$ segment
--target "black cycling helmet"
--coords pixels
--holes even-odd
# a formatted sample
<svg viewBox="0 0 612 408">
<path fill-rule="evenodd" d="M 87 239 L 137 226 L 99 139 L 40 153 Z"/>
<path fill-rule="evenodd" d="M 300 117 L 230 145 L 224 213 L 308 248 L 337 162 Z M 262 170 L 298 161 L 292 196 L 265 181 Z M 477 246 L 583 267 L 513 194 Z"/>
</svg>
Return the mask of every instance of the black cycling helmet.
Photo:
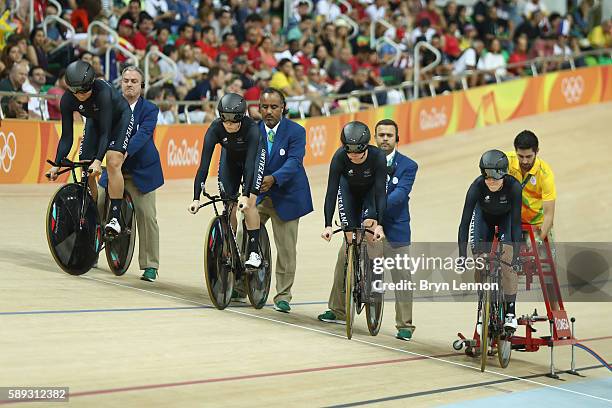
<svg viewBox="0 0 612 408">
<path fill-rule="evenodd" d="M 91 90 L 95 79 L 95 75 L 93 67 L 88 63 L 81 60 L 77 60 L 68 65 L 65 74 L 65 81 L 71 93 L 84 93 Z"/>
<path fill-rule="evenodd" d="M 241 95 L 234 93 L 228 93 L 223 96 L 220 100 L 218 104 L 218 111 L 222 121 L 233 122 L 235 123 L 240 122 L 245 115 L 247 107 L 245 99 Z"/>
<path fill-rule="evenodd" d="M 508 172 L 509 161 L 505 153 L 499 150 L 489 150 L 482 155 L 479 166 L 482 174 L 485 178 L 493 178 L 497 180 L 502 179 Z"/>
<path fill-rule="evenodd" d="M 341 134 L 341 142 L 344 148 L 347 153 L 360 153 L 366 150 L 370 140 L 370 131 L 366 124 L 358 121 L 353 121 L 346 124 L 343 128 Z"/>
</svg>

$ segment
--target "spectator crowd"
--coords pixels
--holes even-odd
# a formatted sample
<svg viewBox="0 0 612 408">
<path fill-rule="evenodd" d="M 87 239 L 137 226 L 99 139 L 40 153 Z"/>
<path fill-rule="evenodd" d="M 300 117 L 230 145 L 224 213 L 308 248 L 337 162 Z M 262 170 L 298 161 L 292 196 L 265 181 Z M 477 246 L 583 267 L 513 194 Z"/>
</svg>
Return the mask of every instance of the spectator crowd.
<svg viewBox="0 0 612 408">
<path fill-rule="evenodd" d="M 269 86 L 280 89 L 287 97 L 302 97 L 303 102 L 289 102 L 290 115 L 319 116 L 327 109 L 331 111 L 349 109 L 346 98 L 337 98 L 325 106 L 322 98 L 332 95 L 371 90 L 376 87 L 397 85 L 414 78 L 414 45 L 424 40 L 439 51 L 440 62 L 419 78 L 426 81 L 424 94 L 449 92 L 460 88 L 464 77 L 473 86 L 530 75 L 533 66 L 540 72 L 569 68 L 568 58 L 584 51 L 612 47 L 612 20 L 603 14 L 599 0 L 568 0 L 564 14 L 546 8 L 543 0 L 477 0 L 470 6 L 460 5 L 452 0 L 350 0 L 351 8 L 332 0 L 293 0 L 291 16 L 284 17 L 284 0 L 86 0 L 34 1 L 34 27 L 29 27 L 29 1 L 0 1 L 3 13 L 0 19 L 0 91 L 20 91 L 30 94 L 45 93 L 60 96 L 67 90 L 63 69 L 74 59 L 83 59 L 93 66 L 98 77 L 114 81 L 123 64 L 133 63 L 133 55 L 144 68 L 145 55 L 149 55 L 147 98 L 160 106 L 158 124 L 169 124 L 188 121 L 192 123 L 210 122 L 215 116 L 214 103 L 226 92 L 240 93 L 249 101 L 258 101 L 262 90 Z M 2 96 L 1 105 L 4 117 L 59 120 L 59 99 L 21 96 Z M 399 101 L 398 90 L 378 92 L 374 95 L 379 105 Z M 611 62 L 609 55 L 574 59 L 574 65 L 579 66 Z M 357 94 L 350 102 L 364 109 L 374 103 L 371 92 Z M 433 63 L 438 55 L 423 47 L 419 57 L 421 66 Z M 524 65 L 525 61 L 552 55 L 560 58 Z M 260 118 L 257 103 L 248 107 L 251 117 Z M 383 19 L 387 24 L 374 24 L 375 41 L 371 41 L 371 23 Z M 191 101 L 186 107 L 177 105 L 176 101 Z M 106 51 L 110 49 L 110 63 L 106 66 Z"/>
</svg>

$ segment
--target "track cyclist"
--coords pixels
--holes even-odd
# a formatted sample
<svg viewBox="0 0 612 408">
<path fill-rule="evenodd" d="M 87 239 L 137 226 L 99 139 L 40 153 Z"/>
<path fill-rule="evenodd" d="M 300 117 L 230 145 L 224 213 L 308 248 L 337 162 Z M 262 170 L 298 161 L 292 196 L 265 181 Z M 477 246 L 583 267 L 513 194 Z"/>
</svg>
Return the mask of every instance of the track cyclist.
<svg viewBox="0 0 612 408">
<path fill-rule="evenodd" d="M 62 131 L 54 163 L 59 164 L 70 152 L 73 142 L 73 112 L 78 112 L 86 118 L 85 130 L 79 153 L 79 161 L 94 160 L 88 169 L 94 177 L 90 177 L 90 188 L 94 197 L 98 196 L 95 177 L 102 173 L 101 165 L 105 156 L 109 180 L 108 185 L 108 192 L 111 202 L 111 208 L 105 228 L 105 233 L 117 234 L 121 233 L 121 226 L 119 222 L 121 203 L 124 191 L 124 181 L 121 168 L 125 158 L 128 144 L 134 125 L 132 110 L 122 94 L 104 79 L 96 79 L 93 67 L 85 61 L 77 60 L 67 67 L 65 77 L 69 92 L 64 93 L 60 102 L 62 122 Z M 54 166 L 46 172 L 50 180 L 56 180 L 59 168 Z"/>
<path fill-rule="evenodd" d="M 470 186 L 466 196 L 458 234 L 459 255 L 461 259 L 465 259 L 467 252 L 467 246 L 471 220 L 473 231 L 472 243 L 474 256 L 479 258 L 482 254 L 490 252 L 497 225 L 499 241 L 503 244 L 502 281 L 506 314 L 504 326 L 510 329 L 516 330 L 517 324 L 515 306 L 518 282 L 517 269 L 520 264 L 518 259 L 521 239 L 521 185 L 515 178 L 508 174 L 508 157 L 500 150 L 489 150 L 482 155 L 479 166 L 481 174 Z M 480 271 L 476 270 L 476 280 L 480 281 Z"/>
<path fill-rule="evenodd" d="M 242 181 L 242 194 L 238 199 L 238 206 L 245 216 L 248 240 L 248 249 L 249 257 L 245 263 L 245 267 L 258 268 L 261 264 L 262 260 L 258 245 L 259 241 L 260 219 L 256 206 L 256 199 L 262 183 L 266 151 L 257 124 L 250 118 L 246 116 L 247 105 L 243 97 L 234 93 L 228 93 L 222 97 L 218 104 L 219 117 L 212 122 L 205 135 L 200 165 L 195 178 L 193 202 L 189 205 L 188 210 L 193 214 L 197 213 L 200 205 L 199 200 L 204 188 L 213 152 L 216 144 L 222 144 L 218 181 L 223 198 L 234 198 L 238 196 L 241 179 Z M 231 215 L 233 230 L 236 231 L 236 208 L 234 207 Z"/>
</svg>

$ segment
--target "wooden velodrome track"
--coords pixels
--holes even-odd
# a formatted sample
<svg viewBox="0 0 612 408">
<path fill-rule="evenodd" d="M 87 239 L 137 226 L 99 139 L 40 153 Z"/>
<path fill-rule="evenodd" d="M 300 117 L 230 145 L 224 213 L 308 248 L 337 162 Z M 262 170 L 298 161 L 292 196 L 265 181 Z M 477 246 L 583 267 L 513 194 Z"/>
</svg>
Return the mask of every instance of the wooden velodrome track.
<svg viewBox="0 0 612 408">
<path fill-rule="evenodd" d="M 192 180 L 170 181 L 158 192 L 157 201 L 161 240 L 160 280 L 153 284 L 140 281 L 136 253 L 129 272 L 119 279 L 111 274 L 105 264 L 81 277 L 66 276 L 56 265 L 49 253 L 43 227 L 48 200 L 57 185 L 0 185 L 0 386 L 70 386 L 70 405 L 122 407 L 215 406 L 326 406 L 356 403 L 395 406 L 434 406 L 447 404 L 487 406 L 540 405 L 546 402 L 555 406 L 609 406 L 612 402 L 612 378 L 609 371 L 581 350 L 577 350 L 577 363 L 585 379 L 562 374 L 563 382 L 547 378 L 549 349 L 533 353 L 513 353 L 509 368 L 501 369 L 493 358 L 487 372 L 481 374 L 475 361 L 449 347 L 459 331 L 471 331 L 475 303 L 415 303 L 414 313 L 417 330 L 411 343 L 395 340 L 393 303 L 387 303 L 384 324 L 378 337 L 369 337 L 363 317 L 358 315 L 356 333 L 351 341 L 345 339 L 344 326 L 321 324 L 315 316 L 325 310 L 340 237 L 328 244 L 319 237 L 322 227 L 322 208 L 327 170 L 326 165 L 308 169 L 316 210 L 300 222 L 298 266 L 291 314 L 281 314 L 268 307 L 258 311 L 238 305 L 221 312 L 211 307 L 203 280 L 202 243 L 211 211 L 192 216 L 185 210 L 191 199 Z M 531 117 L 444 138 L 403 146 L 401 150 L 420 163 L 411 201 L 413 241 L 454 241 L 466 190 L 476 174 L 479 155 L 489 148 L 511 149 L 513 137 L 523 128 L 533 129 L 540 138 L 542 156 L 555 170 L 558 194 L 555 229 L 557 241 L 612 241 L 612 190 L 610 113 L 612 104 L 608 103 Z M 612 303 L 572 303 L 565 306 L 577 320 L 577 337 L 608 361 L 612 361 Z M 555 349 L 556 368 L 569 369 L 569 346 Z M 536 305 L 519 302 L 517 313 L 530 313 Z"/>
</svg>

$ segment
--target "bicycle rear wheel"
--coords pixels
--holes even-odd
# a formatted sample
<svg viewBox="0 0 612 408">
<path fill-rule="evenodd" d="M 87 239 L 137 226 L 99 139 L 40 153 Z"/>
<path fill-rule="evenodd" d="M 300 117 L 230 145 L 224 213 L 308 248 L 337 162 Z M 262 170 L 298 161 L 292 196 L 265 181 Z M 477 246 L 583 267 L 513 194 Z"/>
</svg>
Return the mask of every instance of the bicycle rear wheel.
<svg viewBox="0 0 612 408">
<path fill-rule="evenodd" d="M 369 332 L 373 336 L 377 335 L 381 326 L 384 307 L 384 292 L 374 291 L 373 284 L 373 272 L 370 258 L 365 244 L 363 244 L 361 252 L 361 263 L 363 272 L 366 277 L 365 281 L 367 286 L 365 291 L 367 298 L 367 302 L 365 307 L 366 311 L 366 320 Z"/>
<path fill-rule="evenodd" d="M 106 241 L 105 250 L 107 261 L 112 272 L 117 276 L 122 276 L 128 269 L 131 263 L 135 246 L 136 238 L 136 221 L 134 204 L 131 195 L 125 189 L 120 211 L 122 232 L 115 237 Z M 110 209 L 110 200 L 107 193 L 106 198 L 105 212 L 107 220 Z"/>
<path fill-rule="evenodd" d="M 491 302 L 490 297 L 491 295 L 489 290 L 485 290 L 483 295 L 484 297 L 483 301 L 482 318 L 480 341 L 481 372 L 485 372 L 487 358 L 488 356 L 487 351 L 488 343 L 490 312 L 490 304 Z"/>
<path fill-rule="evenodd" d="M 247 292 L 247 295 L 252 306 L 256 309 L 262 308 L 266 303 L 270 290 L 272 266 L 271 255 L 271 249 L 269 239 L 265 225 L 261 224 L 260 229 L 259 242 L 262 258 L 262 264 L 258 269 L 245 271 L 245 280 Z"/>
<path fill-rule="evenodd" d="M 221 216 L 216 216 L 211 221 L 208 228 L 206 237 L 204 253 L 204 268 L 206 284 L 211 301 L 217 309 L 222 310 L 229 305 L 234 284 L 235 272 L 232 268 L 232 261 L 231 240 L 228 227 L 225 219 Z"/>
<path fill-rule="evenodd" d="M 60 187 L 53 196 L 48 206 L 46 220 L 46 232 L 48 245 L 51 253 L 58 266 L 67 273 L 73 275 L 81 275 L 89 271 L 96 261 L 102 239 L 102 233 L 95 203 L 92 198 L 81 184 L 72 183 Z M 85 198 L 86 206 L 83 212 L 81 208 L 84 194 L 89 195 Z"/>
<path fill-rule="evenodd" d="M 354 244 L 350 244 L 348 247 L 348 252 L 345 271 L 345 308 L 346 330 L 346 334 L 348 339 L 352 338 L 354 320 L 356 312 L 356 305 L 354 293 L 355 287 L 355 268 L 356 266 L 354 256 Z"/>
<path fill-rule="evenodd" d="M 502 368 L 506 368 L 509 364 L 511 356 L 512 346 L 509 335 L 498 335 L 496 339 L 498 350 L 498 359 L 499 363 Z"/>
</svg>

